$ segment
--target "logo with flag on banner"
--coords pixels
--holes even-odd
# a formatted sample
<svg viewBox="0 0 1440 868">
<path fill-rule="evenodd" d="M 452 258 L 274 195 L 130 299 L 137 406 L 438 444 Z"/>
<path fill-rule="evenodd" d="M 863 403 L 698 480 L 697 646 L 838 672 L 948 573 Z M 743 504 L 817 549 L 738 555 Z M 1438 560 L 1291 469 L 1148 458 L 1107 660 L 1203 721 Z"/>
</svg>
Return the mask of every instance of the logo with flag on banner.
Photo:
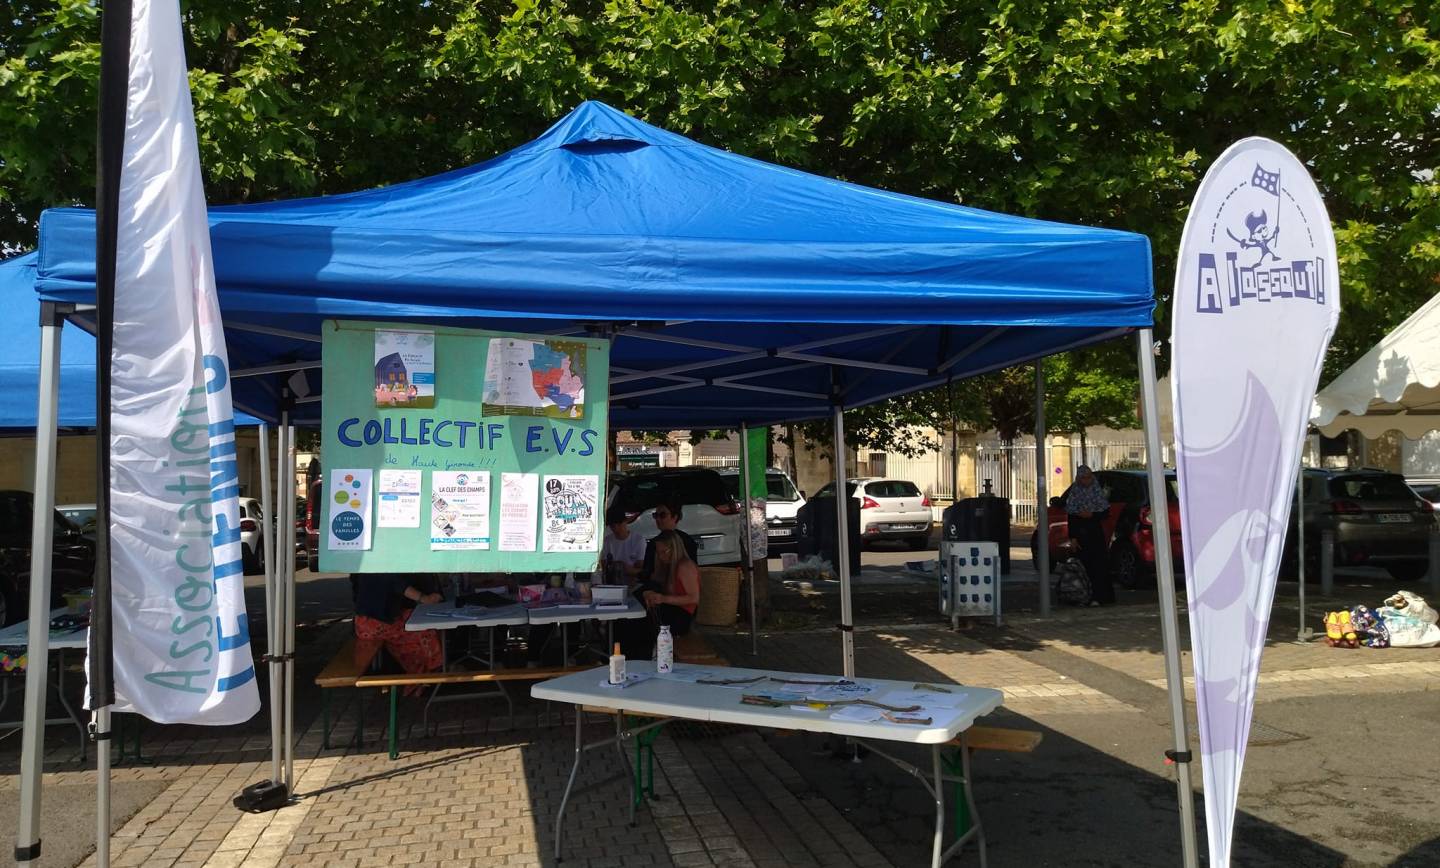
<svg viewBox="0 0 1440 868">
<path fill-rule="evenodd" d="M 1208 223 L 1208 239 L 1193 252 L 1195 278 L 1185 289 L 1196 313 L 1221 314 L 1248 304 L 1307 303 L 1324 306 L 1335 287 L 1327 279 L 1329 261 L 1317 228 L 1320 217 L 1285 185 L 1280 164 L 1261 156 L 1234 170 L 1237 174 L 1223 197 L 1209 205 L 1207 213 L 1199 216 Z M 1302 168 L 1298 176 L 1310 183 Z"/>
<path fill-rule="evenodd" d="M 111 379 L 110 524 L 115 711 L 133 712 L 163 723 L 230 724 L 248 720 L 260 707 L 245 611 L 238 503 L 239 477 L 227 355 L 216 294 L 208 226 L 177 2 L 134 0 L 131 17 L 128 88 L 118 202 Z"/>
</svg>

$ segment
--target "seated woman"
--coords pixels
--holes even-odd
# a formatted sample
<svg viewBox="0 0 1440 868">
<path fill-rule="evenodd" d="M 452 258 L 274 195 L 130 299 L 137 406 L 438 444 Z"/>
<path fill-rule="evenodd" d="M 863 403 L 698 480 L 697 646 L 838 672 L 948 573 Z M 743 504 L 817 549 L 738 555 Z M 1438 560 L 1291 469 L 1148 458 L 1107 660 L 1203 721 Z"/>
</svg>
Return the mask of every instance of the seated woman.
<svg viewBox="0 0 1440 868">
<path fill-rule="evenodd" d="M 628 627 L 622 640 L 625 656 L 640 659 L 651 659 L 660 625 L 669 626 L 673 636 L 685 635 L 691 627 L 700 597 L 700 575 L 698 566 L 690 556 L 683 539 L 675 530 L 663 532 L 653 540 L 655 556 L 655 568 L 650 580 L 640 585 L 636 594 L 651 612 L 648 620 L 634 620 L 620 622 Z"/>
<path fill-rule="evenodd" d="M 358 667 L 366 667 L 383 646 L 406 672 L 412 674 L 438 670 L 442 664 L 442 652 L 438 634 L 432 630 L 406 632 L 405 625 L 413 613 L 415 604 L 439 602 L 442 598 L 440 594 L 423 591 L 423 576 L 379 573 L 351 575 L 355 604 L 355 661 Z M 414 686 L 406 688 L 406 695 L 418 695 L 424 688 Z"/>
</svg>

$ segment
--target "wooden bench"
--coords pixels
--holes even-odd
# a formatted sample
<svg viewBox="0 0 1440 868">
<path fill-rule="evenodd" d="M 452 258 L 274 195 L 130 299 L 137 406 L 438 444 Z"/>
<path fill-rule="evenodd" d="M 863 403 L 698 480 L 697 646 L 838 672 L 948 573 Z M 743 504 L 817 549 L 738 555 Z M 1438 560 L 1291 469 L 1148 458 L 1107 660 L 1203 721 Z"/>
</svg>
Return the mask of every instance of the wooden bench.
<svg viewBox="0 0 1440 868">
<path fill-rule="evenodd" d="M 713 648 L 698 627 L 693 626 L 687 633 L 674 637 L 674 656 L 676 662 L 696 665 L 713 666 L 729 666 L 729 662 Z"/>
<path fill-rule="evenodd" d="M 981 750 L 1015 753 L 1032 753 L 1043 740 L 1043 732 L 986 726 L 973 726 L 963 733 L 963 744 L 971 753 Z M 970 828 L 971 818 L 968 802 L 964 797 L 963 784 L 957 780 L 953 784 L 952 799 L 956 833 L 963 836 Z M 955 748 L 942 754 L 942 763 L 948 775 L 963 777 L 966 764 L 965 758 L 960 755 L 962 738 L 958 737 L 948 743 Z"/>
<path fill-rule="evenodd" d="M 494 683 L 516 681 L 540 681 L 567 674 L 597 668 L 590 666 L 573 667 L 553 667 L 505 669 L 472 671 L 462 670 L 443 672 L 384 674 L 364 675 L 356 679 L 354 686 L 360 689 L 378 689 L 389 694 L 388 750 L 390 760 L 398 759 L 398 698 L 402 688 L 411 686 L 434 687 L 445 685 Z"/>
<path fill-rule="evenodd" d="M 331 747 L 329 739 L 331 729 L 329 710 L 329 689 L 340 688 L 355 688 L 357 681 L 369 667 L 369 662 L 356 662 L 355 640 L 352 635 L 344 641 L 334 656 L 315 678 L 315 684 L 322 689 L 322 747 L 327 750 Z M 357 746 L 363 734 L 363 715 L 357 730 Z"/>
</svg>

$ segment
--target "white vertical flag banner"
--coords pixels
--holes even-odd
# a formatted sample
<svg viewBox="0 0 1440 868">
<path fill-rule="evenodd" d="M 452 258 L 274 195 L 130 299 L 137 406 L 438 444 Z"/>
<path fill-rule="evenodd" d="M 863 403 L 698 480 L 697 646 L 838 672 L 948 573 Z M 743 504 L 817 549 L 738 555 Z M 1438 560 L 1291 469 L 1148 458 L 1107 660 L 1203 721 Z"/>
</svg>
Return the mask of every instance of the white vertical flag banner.
<svg viewBox="0 0 1440 868">
<path fill-rule="evenodd" d="M 1229 147 L 1207 173 L 1194 200 L 1183 234 L 1174 295 L 1172 380 L 1181 519 L 1202 756 L 1210 866 L 1230 865 L 1234 819 L 1257 679 L 1309 413 L 1324 356 L 1339 315 L 1338 271 L 1333 231 L 1320 194 L 1300 161 L 1279 143 L 1251 137 Z"/>
<path fill-rule="evenodd" d="M 176 0 L 136 0 L 133 4 L 123 163 L 120 179 L 112 367 L 111 526 L 116 711 L 137 713 L 157 722 L 220 725 L 245 721 L 260 709 L 243 595 L 238 476 L 228 361 L 218 306 L 198 151 Z"/>
</svg>

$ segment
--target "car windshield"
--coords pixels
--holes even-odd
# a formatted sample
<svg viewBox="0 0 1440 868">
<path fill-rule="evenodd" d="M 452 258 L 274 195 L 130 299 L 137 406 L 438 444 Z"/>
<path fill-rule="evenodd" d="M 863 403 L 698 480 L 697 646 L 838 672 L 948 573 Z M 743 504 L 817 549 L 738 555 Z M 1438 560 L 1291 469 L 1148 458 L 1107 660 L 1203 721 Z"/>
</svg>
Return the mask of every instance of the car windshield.
<svg viewBox="0 0 1440 868">
<path fill-rule="evenodd" d="M 817 493 L 815 497 L 827 497 L 834 496 L 834 492 L 835 484 L 831 482 L 822 487 Z M 846 488 L 847 496 L 853 497 L 858 486 L 857 482 L 847 482 Z"/>
<path fill-rule="evenodd" d="M 767 472 L 766 477 L 768 502 L 793 502 L 800 499 L 798 491 L 785 474 L 776 472 Z M 721 473 L 727 491 L 732 498 L 739 498 L 740 473 Z"/>
<path fill-rule="evenodd" d="M 716 505 L 728 502 L 731 498 L 720 475 L 712 470 L 703 472 L 671 473 L 628 477 L 619 483 L 617 495 L 614 502 L 630 513 L 642 512 L 656 506 L 667 492 L 676 496 L 682 504 L 697 504 Z"/>
<path fill-rule="evenodd" d="M 1376 474 L 1332 478 L 1329 485 L 1332 497 L 1361 501 L 1412 501 L 1416 499 L 1415 493 L 1405 483 L 1402 477 Z"/>
<path fill-rule="evenodd" d="M 86 508 L 74 509 L 60 509 L 61 515 L 80 528 L 82 532 L 90 533 L 96 529 L 96 508 Z"/>
</svg>

